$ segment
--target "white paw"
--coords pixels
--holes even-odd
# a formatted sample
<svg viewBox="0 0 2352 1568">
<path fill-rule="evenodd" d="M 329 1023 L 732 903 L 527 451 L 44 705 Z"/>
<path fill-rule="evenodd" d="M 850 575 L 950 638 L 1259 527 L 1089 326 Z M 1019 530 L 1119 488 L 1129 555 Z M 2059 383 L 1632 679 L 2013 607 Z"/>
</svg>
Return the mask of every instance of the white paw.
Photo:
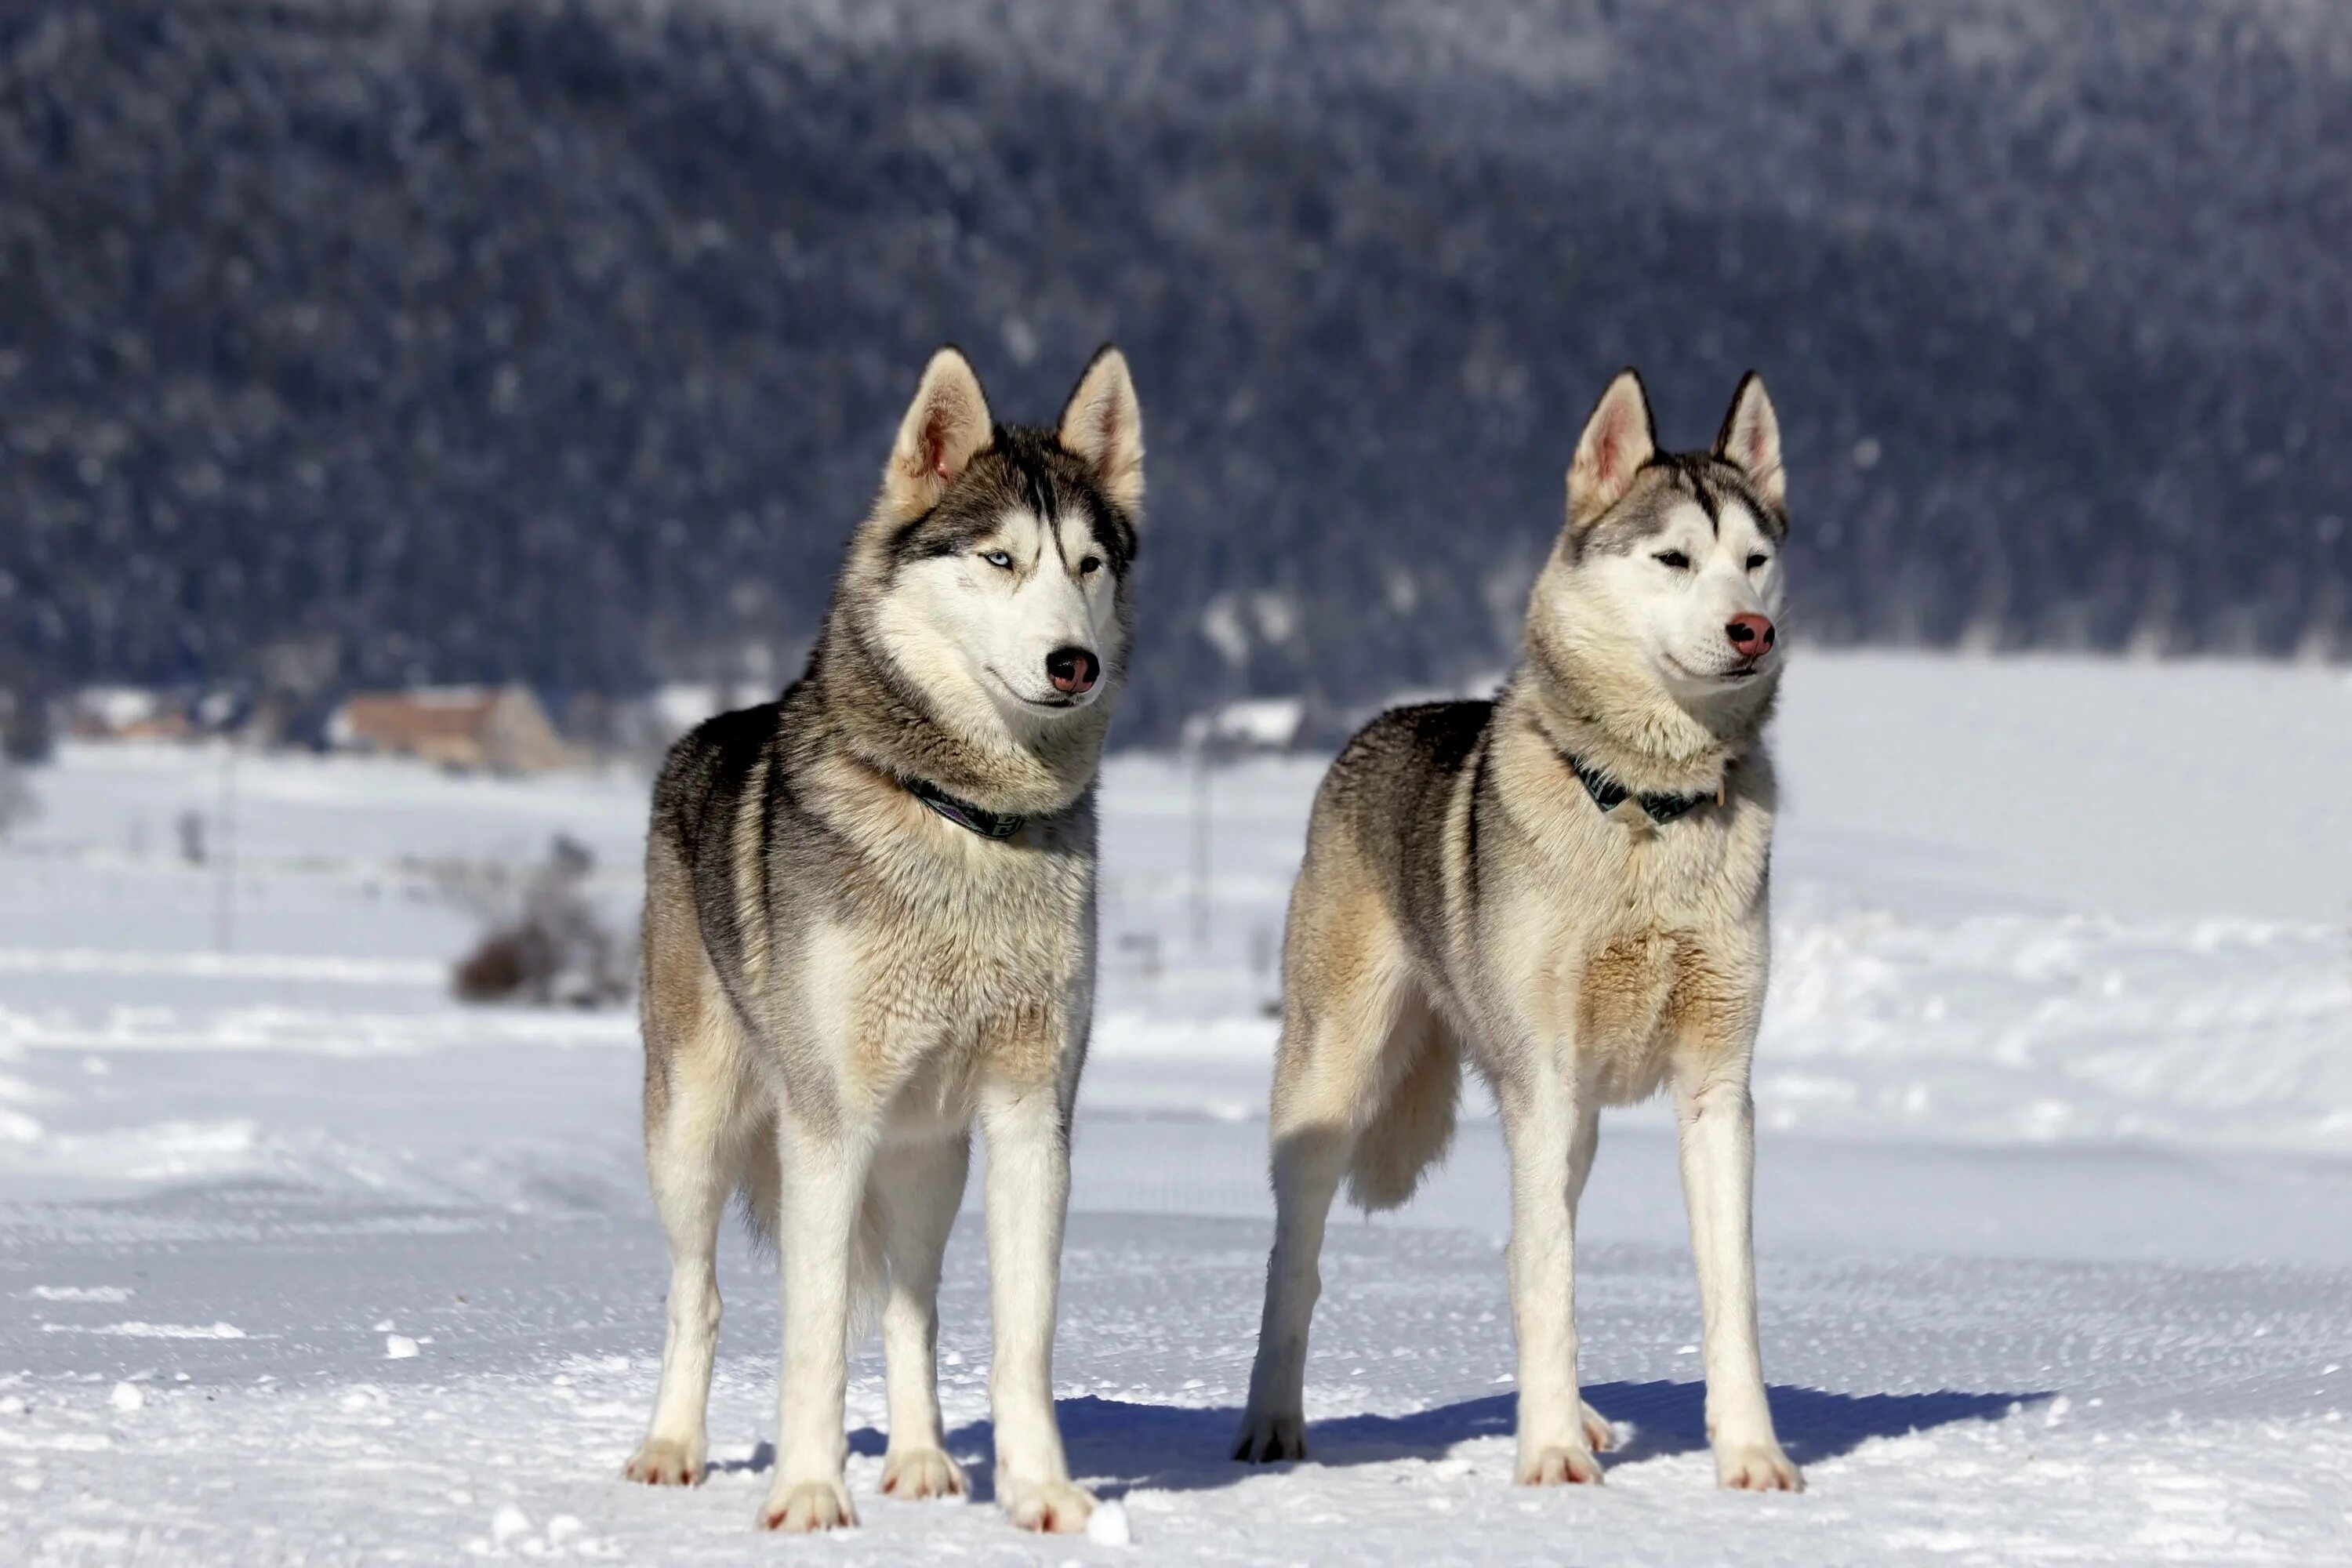
<svg viewBox="0 0 2352 1568">
<path fill-rule="evenodd" d="M 1255 1464 L 1301 1460 L 1307 1457 L 1303 1415 L 1295 1413 L 1269 1414 L 1253 1409 L 1245 1412 L 1232 1458 L 1238 1461 Z"/>
<path fill-rule="evenodd" d="M 1802 1492 L 1803 1484 L 1801 1473 L 1773 1440 L 1751 1443 L 1718 1443 L 1715 1448 L 1719 1485 L 1727 1489 L 1765 1491 Z"/>
<path fill-rule="evenodd" d="M 1601 1468 L 1589 1447 L 1552 1445 L 1522 1451 L 1514 1475 L 1517 1484 L 1528 1486 L 1553 1486 L 1573 1484 L 1601 1484 L 1603 1479 Z"/>
<path fill-rule="evenodd" d="M 1581 1405 L 1582 1426 L 1588 1447 L 1597 1453 L 1609 1451 L 1616 1447 L 1616 1435 L 1612 1423 L 1587 1402 Z"/>
<path fill-rule="evenodd" d="M 856 1526 L 857 1520 L 845 1488 L 838 1479 L 789 1483 L 780 1479 L 772 1490 L 760 1516 L 761 1528 L 790 1533 L 807 1533 Z"/>
<path fill-rule="evenodd" d="M 653 1486 L 693 1486 L 700 1484 L 708 1472 L 703 1444 L 647 1437 L 624 1466 L 624 1475 L 626 1479 Z"/>
<path fill-rule="evenodd" d="M 919 1500 L 966 1495 L 968 1488 L 964 1471 L 944 1451 L 934 1447 L 914 1447 L 902 1450 L 893 1449 L 887 1454 L 881 1486 L 883 1493 L 903 1500 Z"/>
<path fill-rule="evenodd" d="M 1085 1531 L 1097 1501 L 1089 1492 L 1066 1480 L 1024 1481 L 999 1478 L 999 1497 L 1013 1521 L 1022 1529 L 1049 1533 L 1074 1533 Z"/>
</svg>

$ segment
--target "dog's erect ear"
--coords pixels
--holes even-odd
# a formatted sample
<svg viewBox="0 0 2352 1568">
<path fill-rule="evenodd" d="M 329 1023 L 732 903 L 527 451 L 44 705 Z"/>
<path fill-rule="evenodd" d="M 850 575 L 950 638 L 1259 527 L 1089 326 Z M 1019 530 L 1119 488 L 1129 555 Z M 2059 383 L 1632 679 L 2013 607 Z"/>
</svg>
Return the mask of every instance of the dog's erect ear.
<svg viewBox="0 0 2352 1568">
<path fill-rule="evenodd" d="M 1716 456 L 1742 469 L 1773 505 L 1785 506 L 1785 488 L 1780 430 L 1776 415 L 1760 376 L 1751 369 L 1741 378 L 1713 449 Z"/>
<path fill-rule="evenodd" d="M 1105 493 L 1131 518 L 1139 512 L 1144 491 L 1142 431 L 1139 402 L 1125 357 L 1114 345 L 1106 344 L 1094 355 L 1068 399 L 1060 416 L 1057 437 L 1064 448 L 1087 462 Z"/>
<path fill-rule="evenodd" d="M 929 510 L 992 437 L 993 424 L 979 379 L 961 352 L 950 345 L 936 352 L 927 365 L 914 398 L 905 414 L 885 477 L 885 492 L 890 508 L 901 518 L 910 520 Z"/>
<path fill-rule="evenodd" d="M 1579 527 L 1594 521 L 1625 495 L 1636 472 L 1655 455 L 1654 427 L 1645 389 L 1638 374 L 1630 367 L 1619 373 L 1600 399 L 1580 437 L 1568 477 L 1569 520 Z"/>
</svg>

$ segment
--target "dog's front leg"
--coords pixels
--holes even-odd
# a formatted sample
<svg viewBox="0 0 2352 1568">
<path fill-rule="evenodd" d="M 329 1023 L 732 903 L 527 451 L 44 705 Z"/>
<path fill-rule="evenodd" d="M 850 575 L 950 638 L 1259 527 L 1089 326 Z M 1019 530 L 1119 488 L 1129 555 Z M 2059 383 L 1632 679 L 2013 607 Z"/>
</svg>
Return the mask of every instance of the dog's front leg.
<svg viewBox="0 0 2352 1568">
<path fill-rule="evenodd" d="M 856 1525 L 856 1520 L 843 1479 L 845 1458 L 845 1405 L 852 1262 L 873 1142 L 871 1132 L 849 1130 L 838 1121 L 795 1115 L 789 1107 L 780 1119 L 779 1140 L 782 1175 L 779 1227 L 782 1299 L 776 1477 L 760 1518 L 765 1528 L 803 1532 Z"/>
<path fill-rule="evenodd" d="M 1676 1093 L 1682 1172 L 1702 1305 L 1706 1426 L 1723 1487 L 1748 1489 L 1802 1490 L 1801 1478 L 1777 1441 L 1761 1374 L 1752 1242 L 1753 1110 L 1744 1054 L 1736 1064 L 1724 1063 L 1677 1076 Z"/>
<path fill-rule="evenodd" d="M 1579 1387 L 1574 1307 L 1574 1206 L 1570 1189 L 1591 1155 L 1579 1143 L 1594 1136 L 1598 1122 L 1585 1111 L 1582 1086 L 1548 1061 L 1529 1060 L 1525 1079 L 1498 1083 L 1498 1102 L 1508 1147 L 1512 1203 L 1508 1268 L 1517 1352 L 1517 1481 L 1525 1486 L 1600 1482 L 1603 1476 L 1591 1447 Z"/>
<path fill-rule="evenodd" d="M 995 1436 L 997 1496 L 1017 1525 L 1034 1531 L 1083 1531 L 1095 1505 L 1094 1497 L 1071 1482 L 1053 1403 L 1052 1356 L 1057 1310 L 1058 1270 L 1069 1187 L 1069 1121 L 1065 1096 L 1052 1082 L 1025 1088 L 996 1081 L 982 1092 L 981 1114 L 987 1152 L 985 1204 L 994 1348 L 991 1389 Z"/>
<path fill-rule="evenodd" d="M 967 1478 L 944 1448 L 936 1381 L 937 1300 L 942 1258 L 964 1187 L 969 1158 L 968 1131 L 954 1136 L 887 1147 L 877 1157 L 873 1188 L 879 1200 L 889 1279 L 884 1319 L 889 1424 L 882 1486 L 883 1492 L 908 1500 L 964 1494 Z"/>
</svg>

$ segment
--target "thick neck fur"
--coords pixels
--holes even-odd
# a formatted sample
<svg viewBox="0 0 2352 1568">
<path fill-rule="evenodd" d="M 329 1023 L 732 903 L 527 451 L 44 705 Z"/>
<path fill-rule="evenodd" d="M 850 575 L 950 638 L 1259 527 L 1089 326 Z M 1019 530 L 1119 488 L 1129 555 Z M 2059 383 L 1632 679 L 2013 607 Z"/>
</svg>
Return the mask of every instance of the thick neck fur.
<svg viewBox="0 0 2352 1568">
<path fill-rule="evenodd" d="M 887 570 L 871 539 L 860 539 L 830 612 L 805 680 L 816 689 L 832 742 L 869 768 L 902 781 L 921 780 L 988 811 L 1034 817 L 1051 816 L 1075 804 L 1092 784 L 1109 717 L 1108 691 L 1085 709 L 1043 721 L 1010 718 L 977 683 L 956 694 L 927 693 L 867 636 L 861 609 L 867 598 L 861 580 Z"/>
<path fill-rule="evenodd" d="M 1522 658 L 1498 703 L 1498 721 L 1524 718 L 1559 750 L 1639 794 L 1710 794 L 1722 783 L 1726 770 L 1758 745 L 1777 694 L 1778 670 L 1696 705 L 1678 700 L 1643 663 L 1570 638 L 1539 612 L 1530 616 L 1524 638 Z"/>
</svg>

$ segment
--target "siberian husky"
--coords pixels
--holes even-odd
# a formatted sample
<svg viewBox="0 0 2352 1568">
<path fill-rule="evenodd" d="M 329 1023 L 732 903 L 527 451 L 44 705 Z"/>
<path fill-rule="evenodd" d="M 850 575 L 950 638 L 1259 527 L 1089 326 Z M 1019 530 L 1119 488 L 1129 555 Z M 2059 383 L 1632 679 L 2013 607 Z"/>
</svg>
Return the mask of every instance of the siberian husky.
<svg viewBox="0 0 2352 1568">
<path fill-rule="evenodd" d="M 1777 685 L 1786 515 L 1779 426 L 1760 380 L 1743 378 L 1711 452 L 1660 454 L 1643 384 L 1629 369 L 1610 385 L 1583 430 L 1567 480 L 1567 521 L 1532 591 L 1518 665 L 1497 698 L 1389 711 L 1352 738 L 1320 785 L 1286 930 L 1284 1018 L 1271 1099 L 1272 1173 L 1278 1209 L 1257 1355 L 1235 1458 L 1255 1462 L 1304 1458 L 1303 1375 L 1325 1221 L 1341 1179 L 1368 1209 L 1402 1204 L 1450 1140 L 1463 1057 L 1490 1083 L 1508 1147 L 1512 1212 L 1508 1274 L 1517 1351 L 1517 1480 L 1529 1485 L 1600 1481 L 1609 1424 L 1580 1398 L 1573 1308 L 1574 1225 L 1602 1109 L 1673 1087 L 1703 1315 L 1706 1424 L 1723 1486 L 1798 1490 L 1801 1479 L 1776 1439 L 1759 1363 L 1751 1249 L 1752 1112 L 1748 1072 L 1768 970 L 1767 882 L 1775 784 L 1761 738 Z"/>
<path fill-rule="evenodd" d="M 855 534 L 810 668 L 776 702 L 709 720 L 672 750 L 653 795 L 644 930 L 645 1130 L 649 1173 L 672 1257 L 665 1356 L 652 1426 L 625 1473 L 653 1485 L 698 1483 L 706 1472 L 706 1406 L 720 1310 L 712 1258 L 723 1208 L 740 1192 L 755 1226 L 780 1244 L 783 1308 L 776 1470 L 760 1522 L 795 1532 L 855 1523 L 844 1480 L 845 1352 L 859 1302 L 880 1295 L 890 1425 L 881 1489 L 904 1500 L 964 1493 L 965 1475 L 944 1449 L 935 1385 L 936 1296 L 943 1249 L 962 1194 L 975 1117 L 989 1145 L 986 1223 L 992 1308 L 995 1496 L 1024 1528 L 1080 1531 L 1096 1502 L 1070 1479 L 1052 1400 L 1051 1359 L 1068 1178 L 1070 1116 L 1089 1030 L 1096 942 L 1094 777 L 1129 636 L 1128 583 L 1143 491 L 1140 414 L 1125 359 L 1107 347 L 1090 363 L 1052 431 L 996 426 L 971 364 L 952 348 L 933 356 L 901 424 L 873 510 Z"/>
</svg>

